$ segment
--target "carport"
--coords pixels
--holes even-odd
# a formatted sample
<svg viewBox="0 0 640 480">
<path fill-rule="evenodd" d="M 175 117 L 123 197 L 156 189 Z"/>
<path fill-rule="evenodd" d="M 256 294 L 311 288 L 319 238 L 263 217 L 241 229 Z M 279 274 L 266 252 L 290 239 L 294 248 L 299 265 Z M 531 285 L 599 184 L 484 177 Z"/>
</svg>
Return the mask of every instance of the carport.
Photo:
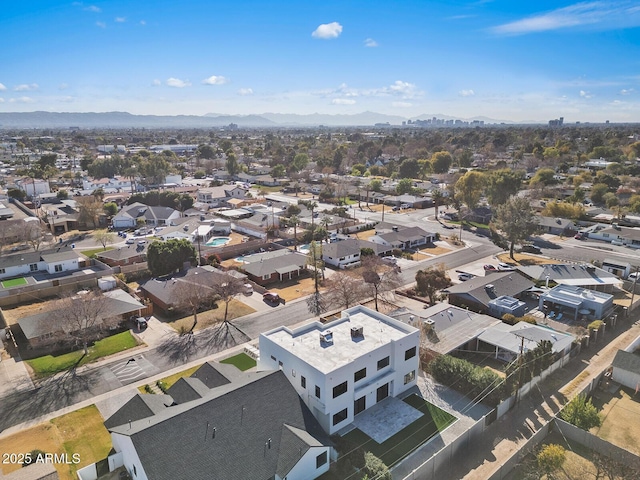
<svg viewBox="0 0 640 480">
<path fill-rule="evenodd" d="M 292 272 L 298 272 L 298 277 L 299 275 L 299 267 L 296 265 L 290 265 L 279 268 L 276 269 L 276 273 L 278 273 L 281 281 L 285 280 L 284 276 L 288 274 L 288 280 L 292 280 Z"/>
</svg>

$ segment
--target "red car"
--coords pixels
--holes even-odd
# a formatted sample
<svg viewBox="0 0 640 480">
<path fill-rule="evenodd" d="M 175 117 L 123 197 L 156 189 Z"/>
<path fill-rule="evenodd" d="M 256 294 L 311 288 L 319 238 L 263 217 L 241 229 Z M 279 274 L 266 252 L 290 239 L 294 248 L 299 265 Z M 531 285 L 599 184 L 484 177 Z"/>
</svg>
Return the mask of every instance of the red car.
<svg viewBox="0 0 640 480">
<path fill-rule="evenodd" d="M 483 266 L 483 267 L 485 271 L 497 271 L 497 269 L 494 265 L 488 264 L 487 264 Z"/>
<path fill-rule="evenodd" d="M 263 300 L 269 303 L 278 304 L 281 302 L 281 298 L 277 293 L 269 292 L 265 292 L 263 295 Z"/>
</svg>

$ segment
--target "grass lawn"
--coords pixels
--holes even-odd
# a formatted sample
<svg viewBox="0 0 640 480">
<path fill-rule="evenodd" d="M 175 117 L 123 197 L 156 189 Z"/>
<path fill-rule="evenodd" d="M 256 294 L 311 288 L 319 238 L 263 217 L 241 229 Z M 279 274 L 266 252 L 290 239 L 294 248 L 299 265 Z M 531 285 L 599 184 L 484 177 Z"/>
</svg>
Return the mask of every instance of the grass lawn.
<svg viewBox="0 0 640 480">
<path fill-rule="evenodd" d="M 230 364 L 235 366 L 242 371 L 245 371 L 251 368 L 256 366 L 256 360 L 244 353 L 239 354 L 220 361 L 220 363 Z"/>
<path fill-rule="evenodd" d="M 110 436 L 103 424 L 103 419 L 95 405 L 87 407 L 57 418 L 50 421 L 22 431 L 10 436 L 0 439 L 0 452 L 13 453 L 26 453 L 36 449 L 42 450 L 46 453 L 67 453 L 70 459 L 73 454 L 78 454 L 81 462 L 77 465 L 56 464 L 55 467 L 61 480 L 77 480 L 76 470 L 106 457 L 112 446 Z M 0 466 L 3 474 L 7 474 L 22 467 L 18 464 L 4 464 Z"/>
<path fill-rule="evenodd" d="M 102 247 L 86 250 L 81 251 L 82 254 L 90 258 L 95 258 L 96 254 L 115 249 L 113 248 L 115 247 L 108 246 L 106 249 Z"/>
<path fill-rule="evenodd" d="M 174 384 L 181 378 L 185 377 L 189 377 L 197 370 L 202 366 L 198 365 L 177 373 L 163 378 L 158 381 L 165 382 L 166 388 L 170 388 Z M 137 388 L 142 393 L 147 393 L 143 386 Z"/>
<path fill-rule="evenodd" d="M 598 390 L 593 394 L 592 402 L 600 411 L 603 421 L 601 426 L 591 429 L 590 432 L 605 440 L 636 454 L 640 454 L 640 395 L 636 395 L 633 390 L 622 387 L 613 394 Z"/>
<path fill-rule="evenodd" d="M 200 330 L 221 322 L 223 321 L 225 307 L 222 301 L 218 308 L 199 313 L 198 316 L 198 323 L 195 330 Z M 255 312 L 256 310 L 243 303 L 239 300 L 233 299 L 229 304 L 227 321 Z M 189 330 L 193 323 L 193 315 L 187 315 L 189 316 L 166 322 L 178 332 L 182 328 Z M 162 318 L 157 313 L 156 318 Z"/>
<path fill-rule="evenodd" d="M 529 265 L 555 264 L 559 262 L 556 260 L 525 254 L 519 253 L 514 252 L 514 258 L 517 263 L 524 266 Z M 507 252 L 496 256 L 499 261 L 507 263 L 513 263 L 514 259 L 513 261 Z"/>
<path fill-rule="evenodd" d="M 56 356 L 48 355 L 25 361 L 32 369 L 36 377 L 45 377 L 69 369 L 75 365 L 78 366 L 92 362 L 100 358 L 122 351 L 132 348 L 138 345 L 136 340 L 129 331 L 127 331 L 99 340 L 89 347 L 89 353 L 85 357 L 83 349 L 76 351 Z"/>
<path fill-rule="evenodd" d="M 347 442 L 358 445 L 365 445 L 365 449 L 382 459 L 385 464 L 390 467 L 413 451 L 432 437 L 456 421 L 455 417 L 416 395 L 411 395 L 403 400 L 408 404 L 422 412 L 423 416 L 394 435 L 381 444 L 379 444 L 357 428 L 344 436 Z"/>
<path fill-rule="evenodd" d="M 23 277 L 19 277 L 21 278 L 18 278 L 7 280 L 1 282 L 3 287 L 6 288 L 14 287 L 16 286 L 27 285 L 27 280 Z"/>
</svg>

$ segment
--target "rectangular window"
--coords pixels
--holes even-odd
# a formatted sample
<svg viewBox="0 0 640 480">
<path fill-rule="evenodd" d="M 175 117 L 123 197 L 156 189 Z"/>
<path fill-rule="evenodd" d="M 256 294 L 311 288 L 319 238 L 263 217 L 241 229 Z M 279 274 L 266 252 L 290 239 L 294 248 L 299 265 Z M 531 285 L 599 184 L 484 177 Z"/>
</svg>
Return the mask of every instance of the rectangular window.
<svg viewBox="0 0 640 480">
<path fill-rule="evenodd" d="M 334 426 L 345 420 L 347 417 L 347 410 L 346 408 L 333 415 L 333 424 Z"/>
<path fill-rule="evenodd" d="M 315 396 L 318 398 L 322 397 L 321 396 L 321 392 L 320 387 L 316 385 L 315 388 Z"/>
<path fill-rule="evenodd" d="M 279 364 L 279 368 L 282 369 L 283 365 L 283 363 L 284 362 L 280 361 L 277 363 Z"/>
<path fill-rule="evenodd" d="M 405 385 L 415 380 L 415 370 L 408 373 L 404 376 L 404 383 Z"/>
<path fill-rule="evenodd" d="M 382 359 L 377 362 L 377 369 L 380 370 L 388 366 L 390 361 L 390 357 L 388 356 Z"/>
<path fill-rule="evenodd" d="M 31 272 L 38 271 L 38 265 L 36 264 L 30 264 L 29 267 Z"/>
<path fill-rule="evenodd" d="M 333 398 L 335 398 L 347 392 L 347 383 L 346 381 L 338 385 L 333 388 Z"/>
<path fill-rule="evenodd" d="M 306 389 L 306 378 L 303 376 L 301 376 L 301 387 Z"/>
<path fill-rule="evenodd" d="M 60 264 L 58 264 L 54 266 L 54 271 L 57 272 L 62 272 L 62 265 Z"/>
<path fill-rule="evenodd" d="M 6 272 L 4 268 L 0 268 L 0 274 L 5 274 Z"/>
<path fill-rule="evenodd" d="M 354 373 L 354 382 L 356 382 L 366 377 L 366 367 L 362 369 Z"/>
<path fill-rule="evenodd" d="M 269 280 L 271 277 L 271 275 L 269 274 L 267 275 L 263 275 L 262 279 L 265 280 Z"/>
<path fill-rule="evenodd" d="M 270 357 L 272 361 L 273 359 L 274 363 L 276 361 L 276 357 L 272 355 Z"/>
<path fill-rule="evenodd" d="M 324 452 L 317 456 L 316 459 L 316 467 L 317 469 L 326 464 L 328 460 L 327 452 L 325 450 Z"/>
<path fill-rule="evenodd" d="M 405 351 L 405 360 L 408 360 L 416 356 L 416 348 L 415 346 Z"/>
</svg>

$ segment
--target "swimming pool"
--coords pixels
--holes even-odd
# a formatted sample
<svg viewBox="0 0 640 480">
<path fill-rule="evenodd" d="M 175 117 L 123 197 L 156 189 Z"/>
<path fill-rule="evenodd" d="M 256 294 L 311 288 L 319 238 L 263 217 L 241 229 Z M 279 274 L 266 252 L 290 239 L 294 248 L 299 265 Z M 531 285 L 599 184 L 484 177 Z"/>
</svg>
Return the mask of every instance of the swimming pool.
<svg viewBox="0 0 640 480">
<path fill-rule="evenodd" d="M 303 244 L 298 247 L 298 251 L 302 253 L 308 253 L 310 250 L 310 244 L 306 243 L 308 244 Z"/>
<path fill-rule="evenodd" d="M 207 242 L 206 243 L 207 246 L 221 246 L 226 244 L 231 240 L 230 237 L 217 237 L 212 239 L 211 239 Z"/>
</svg>

